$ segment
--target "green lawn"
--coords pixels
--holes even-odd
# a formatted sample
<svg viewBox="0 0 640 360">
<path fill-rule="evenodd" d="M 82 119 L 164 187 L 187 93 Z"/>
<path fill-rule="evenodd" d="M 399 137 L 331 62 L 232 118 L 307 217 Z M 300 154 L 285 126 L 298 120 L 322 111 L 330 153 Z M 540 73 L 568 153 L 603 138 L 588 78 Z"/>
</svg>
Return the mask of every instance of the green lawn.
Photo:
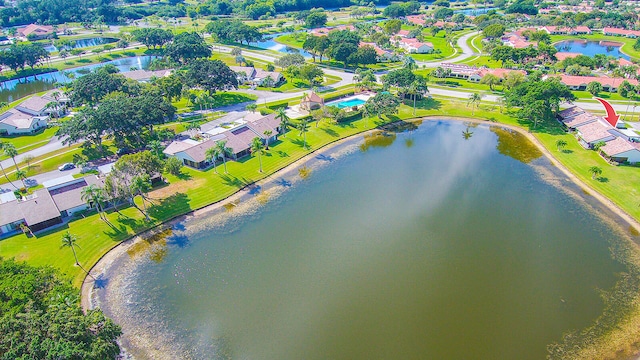
<svg viewBox="0 0 640 360">
<path fill-rule="evenodd" d="M 480 67 L 485 66 L 489 68 L 498 68 L 502 67 L 502 61 L 497 61 L 490 58 L 492 57 L 486 56 L 480 56 L 478 57 L 472 57 L 461 62 L 460 63 L 472 66 Z"/>
<path fill-rule="evenodd" d="M 3 136 L 0 137 L 0 141 L 5 143 L 9 143 L 13 144 L 20 153 L 25 152 L 44 145 L 49 142 L 51 137 L 56 133 L 58 127 L 54 126 L 39 131 L 33 134 L 16 136 L 15 137 Z M 0 159 L 4 159 L 4 156 L 0 156 Z"/>
<path fill-rule="evenodd" d="M 292 47 L 301 49 L 306 38 L 307 32 L 297 32 L 292 34 L 284 35 L 280 36 L 274 39 L 276 42 Z"/>
</svg>

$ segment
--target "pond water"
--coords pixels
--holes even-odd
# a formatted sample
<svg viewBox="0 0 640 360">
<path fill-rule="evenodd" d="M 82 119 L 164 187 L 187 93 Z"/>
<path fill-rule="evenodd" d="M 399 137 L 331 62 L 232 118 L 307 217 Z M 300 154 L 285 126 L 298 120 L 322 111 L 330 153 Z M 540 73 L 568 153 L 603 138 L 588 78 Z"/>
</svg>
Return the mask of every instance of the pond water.
<svg viewBox="0 0 640 360">
<path fill-rule="evenodd" d="M 100 67 L 110 64 L 118 68 L 120 72 L 129 71 L 133 68 L 138 69 L 144 69 L 148 67 L 155 56 L 137 56 L 118 59 L 102 63 L 89 65 L 78 67 L 63 71 L 59 71 L 0 82 L 0 101 L 10 102 L 25 96 L 55 88 L 61 84 L 69 83 L 74 79 L 82 76 Z"/>
<path fill-rule="evenodd" d="M 611 289 L 624 266 L 612 259 L 609 247 L 624 237 L 596 216 L 575 187 L 519 134 L 493 127 L 466 127 L 462 122 L 428 121 L 412 132 L 370 136 L 345 156 L 321 155 L 314 162 L 325 164 L 291 185 L 287 177 L 279 180 L 289 189 L 250 215 L 227 213 L 233 219 L 221 225 L 218 215 L 198 217 L 176 225 L 171 235 L 158 242 L 155 250 L 125 253 L 106 273 L 106 287 L 99 296 L 103 310 L 124 327 L 124 344 L 139 358 L 232 359 L 545 359 L 548 344 L 560 341 L 564 332 L 588 327 L 604 309 L 598 289 Z M 542 179 L 550 178 L 577 193 L 566 192 Z M 246 196 L 269 196 L 256 191 Z"/>
<path fill-rule="evenodd" d="M 473 8 L 469 9 L 455 10 L 454 13 L 461 13 L 467 16 L 476 16 L 480 15 L 485 14 L 492 10 L 497 10 L 500 8 L 494 7 L 490 7 L 486 8 Z"/>
<path fill-rule="evenodd" d="M 117 42 L 119 40 L 116 38 L 110 38 L 98 37 L 96 38 L 91 38 L 75 40 L 71 46 L 63 46 L 62 49 L 70 50 L 70 49 L 90 47 L 95 46 L 108 44 Z M 60 50 L 54 44 L 45 45 L 45 49 L 49 52 L 54 52 Z"/>
<path fill-rule="evenodd" d="M 263 49 L 272 50 L 284 53 L 298 53 L 306 58 L 310 58 L 312 57 L 310 53 L 302 49 L 296 48 L 292 48 L 286 45 L 276 42 L 274 39 L 280 36 L 291 34 L 289 33 L 278 33 L 276 34 L 265 35 L 262 41 L 258 42 L 253 42 L 249 45 L 256 47 Z"/>
<path fill-rule="evenodd" d="M 589 56 L 593 56 L 597 54 L 603 54 L 617 58 L 623 58 L 629 60 L 629 56 L 620 51 L 622 43 L 616 43 L 617 46 L 608 45 L 605 43 L 597 41 L 563 41 L 555 44 L 556 50 L 563 52 L 567 52 L 580 53 Z"/>
</svg>

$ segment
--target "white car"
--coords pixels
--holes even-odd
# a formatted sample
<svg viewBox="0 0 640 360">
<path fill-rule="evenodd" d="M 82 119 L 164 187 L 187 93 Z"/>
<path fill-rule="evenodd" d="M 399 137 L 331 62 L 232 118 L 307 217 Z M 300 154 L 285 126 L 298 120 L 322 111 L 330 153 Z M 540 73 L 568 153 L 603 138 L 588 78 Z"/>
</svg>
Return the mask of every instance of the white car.
<svg viewBox="0 0 640 360">
<path fill-rule="evenodd" d="M 59 171 L 63 171 L 70 170 L 75 168 L 75 165 L 72 163 L 66 163 L 57 168 Z"/>
</svg>

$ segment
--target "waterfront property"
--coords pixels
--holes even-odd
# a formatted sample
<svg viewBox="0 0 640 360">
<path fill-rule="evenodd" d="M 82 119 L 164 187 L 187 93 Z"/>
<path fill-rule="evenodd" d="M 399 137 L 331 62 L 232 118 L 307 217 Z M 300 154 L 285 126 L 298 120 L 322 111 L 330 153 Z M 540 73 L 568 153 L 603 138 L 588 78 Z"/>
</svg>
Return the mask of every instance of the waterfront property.
<svg viewBox="0 0 640 360">
<path fill-rule="evenodd" d="M 600 83 L 603 87 L 603 91 L 610 92 L 617 92 L 619 86 L 625 81 L 629 82 L 631 85 L 638 86 L 638 80 L 631 78 L 614 78 L 602 76 L 579 76 L 563 74 L 559 76 L 561 82 L 566 85 L 572 90 L 582 91 L 586 90 L 588 84 L 595 81 Z"/>
<path fill-rule="evenodd" d="M 88 209 L 89 205 L 82 198 L 82 189 L 90 185 L 104 186 L 103 179 L 93 175 L 76 179 L 71 175 L 51 180 L 43 183 L 44 189 L 37 190 L 32 194 L 17 199 L 13 193 L 4 193 L 0 199 L 0 235 L 13 234 L 21 230 L 21 225 L 26 225 L 33 232 L 43 230 L 63 223 L 65 219 L 80 211 Z"/>
<path fill-rule="evenodd" d="M 281 72 L 272 71 L 268 71 L 260 69 L 256 69 L 255 67 L 241 66 L 230 66 L 230 69 L 236 73 L 237 79 L 239 83 L 243 84 L 247 84 L 257 86 L 267 86 L 265 85 L 275 86 L 284 81 L 284 77 Z M 271 79 L 271 84 L 268 83 L 268 79 Z"/>
<path fill-rule="evenodd" d="M 304 94 L 302 99 L 299 105 L 300 109 L 308 111 L 316 110 L 324 106 L 324 99 L 312 91 L 312 92 Z"/>
<path fill-rule="evenodd" d="M 603 33 L 604 35 L 613 36 L 622 36 L 631 38 L 635 38 L 640 37 L 640 31 L 634 30 L 630 30 L 618 28 L 608 27 L 604 27 L 603 29 Z"/>
<path fill-rule="evenodd" d="M 227 147 L 231 149 L 231 159 L 236 160 L 250 154 L 250 150 L 252 141 L 255 137 L 259 137 L 264 143 L 273 143 L 281 132 L 280 122 L 276 117 L 275 113 L 263 116 L 258 113 L 247 114 L 244 119 L 235 123 L 233 127 L 228 129 L 229 123 L 222 126 L 216 126 L 199 135 L 199 140 L 191 139 L 178 140 L 174 141 L 162 151 L 168 156 L 177 157 L 183 164 L 196 169 L 206 169 L 214 164 L 207 157 L 207 150 L 216 146 L 218 142 L 225 141 Z M 269 130 L 272 135 L 265 135 Z"/>
<path fill-rule="evenodd" d="M 54 26 L 44 25 L 31 24 L 24 27 L 21 27 L 17 29 L 16 33 L 24 39 L 30 39 L 37 40 L 46 38 L 54 33 Z"/>
<path fill-rule="evenodd" d="M 463 64 L 449 63 L 443 63 L 439 66 L 446 70 L 450 70 L 450 76 L 456 78 L 465 79 L 472 82 L 479 82 L 486 74 L 491 74 L 497 77 L 502 81 L 510 72 L 517 72 L 526 75 L 526 71 L 522 70 L 518 70 L 498 68 L 476 67 Z"/>
<path fill-rule="evenodd" d="M 65 112 L 66 106 L 68 99 L 62 96 L 60 92 L 56 91 L 52 91 L 42 96 L 33 96 L 20 103 L 12 109 L 0 114 L 0 135 L 12 135 L 27 134 L 35 132 L 47 126 L 49 119 L 52 114 L 59 116 Z M 52 95 L 57 92 L 59 95 Z"/>
<path fill-rule="evenodd" d="M 125 77 L 139 82 L 148 82 L 155 78 L 160 78 L 169 76 L 173 71 L 172 69 L 160 70 L 156 70 L 154 71 L 150 70 L 140 69 L 138 70 L 128 71 L 120 73 Z"/>
<path fill-rule="evenodd" d="M 337 100 L 332 101 L 326 104 L 326 106 L 335 106 L 346 111 L 349 111 L 353 109 L 357 109 L 366 103 L 366 101 L 373 95 L 367 94 L 360 94 L 358 95 L 352 96 Z"/>
</svg>

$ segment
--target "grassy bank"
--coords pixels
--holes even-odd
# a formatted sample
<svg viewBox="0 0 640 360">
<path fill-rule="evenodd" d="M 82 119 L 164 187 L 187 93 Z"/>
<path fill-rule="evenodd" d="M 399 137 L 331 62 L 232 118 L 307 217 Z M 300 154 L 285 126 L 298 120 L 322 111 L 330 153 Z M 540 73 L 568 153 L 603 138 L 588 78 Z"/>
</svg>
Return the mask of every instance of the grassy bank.
<svg viewBox="0 0 640 360">
<path fill-rule="evenodd" d="M 637 40 L 625 37 L 612 36 L 608 36 L 601 34 L 592 34 L 590 35 L 576 35 L 572 36 L 562 35 L 552 35 L 551 40 L 553 43 L 561 41 L 576 40 L 603 41 L 607 41 L 618 42 L 623 44 L 621 49 L 624 53 L 637 60 L 640 60 L 640 51 L 635 50 L 633 46 Z"/>
</svg>

